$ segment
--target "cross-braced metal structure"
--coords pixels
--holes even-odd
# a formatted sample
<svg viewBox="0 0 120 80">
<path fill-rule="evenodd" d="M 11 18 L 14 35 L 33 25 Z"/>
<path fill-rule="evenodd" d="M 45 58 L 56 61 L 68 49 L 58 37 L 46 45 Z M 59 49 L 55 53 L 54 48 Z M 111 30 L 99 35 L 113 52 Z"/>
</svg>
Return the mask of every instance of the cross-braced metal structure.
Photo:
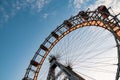
<svg viewBox="0 0 120 80">
<path fill-rule="evenodd" d="M 47 80 L 56 80 L 58 76 L 60 76 L 63 71 L 67 76 L 63 79 L 66 80 L 68 80 L 66 79 L 71 80 L 85 80 L 85 79 L 81 77 L 81 76 L 74 72 L 70 66 L 65 67 L 65 66 L 58 62 L 54 56 L 52 56 L 50 60 L 50 65 L 51 63 L 48 75 Z M 58 66 L 61 70 L 58 74 L 59 75 L 55 76 L 55 68 Z"/>
<path fill-rule="evenodd" d="M 28 67 L 24 77 L 23 80 L 37 80 L 38 75 L 41 68 L 47 56 L 54 46 L 65 36 L 71 32 L 79 28 L 81 28 L 87 26 L 98 26 L 104 28 L 109 31 L 113 34 L 117 45 L 118 55 L 118 67 L 115 80 L 119 80 L 120 72 L 120 20 L 116 17 L 120 15 L 118 14 L 114 16 L 109 12 L 109 8 L 107 8 L 103 5 L 101 6 L 99 6 L 96 10 L 92 11 L 89 9 L 86 11 L 81 11 L 76 15 L 72 17 L 67 20 L 66 20 L 59 26 L 53 31 L 51 33 L 40 46 L 38 50 L 37 50 Z M 59 75 L 63 72 L 67 75 L 66 79 L 63 80 L 83 80 L 85 79 L 79 76 L 81 75 L 77 75 L 75 72 L 68 68 L 63 65 L 56 60 L 54 59 L 50 61 L 51 66 L 50 67 L 48 76 L 47 80 L 55 80 L 55 68 L 58 67 L 63 71 L 58 74 Z M 36 61 L 36 58 L 39 56 L 39 58 L 40 56 L 39 61 L 40 62 Z M 28 75 L 30 74 L 28 73 L 33 72 L 33 76 Z M 72 75 L 74 76 L 71 76 Z"/>
</svg>

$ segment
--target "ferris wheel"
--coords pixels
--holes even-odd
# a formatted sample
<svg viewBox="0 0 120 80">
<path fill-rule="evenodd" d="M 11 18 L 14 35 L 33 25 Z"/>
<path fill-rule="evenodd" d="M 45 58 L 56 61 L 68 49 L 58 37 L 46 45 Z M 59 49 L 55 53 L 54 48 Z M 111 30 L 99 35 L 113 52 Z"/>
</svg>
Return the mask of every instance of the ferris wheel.
<svg viewBox="0 0 120 80">
<path fill-rule="evenodd" d="M 120 22 L 118 18 L 119 14 L 116 15 L 112 15 L 110 11 L 109 12 L 110 8 L 106 8 L 106 6 L 102 5 L 93 11 L 92 12 L 89 8 L 87 11 L 81 11 L 76 15 L 66 20 L 59 26 L 53 31 L 51 33 L 40 46 L 31 60 L 24 77 L 22 80 L 119 80 L 120 74 Z"/>
</svg>

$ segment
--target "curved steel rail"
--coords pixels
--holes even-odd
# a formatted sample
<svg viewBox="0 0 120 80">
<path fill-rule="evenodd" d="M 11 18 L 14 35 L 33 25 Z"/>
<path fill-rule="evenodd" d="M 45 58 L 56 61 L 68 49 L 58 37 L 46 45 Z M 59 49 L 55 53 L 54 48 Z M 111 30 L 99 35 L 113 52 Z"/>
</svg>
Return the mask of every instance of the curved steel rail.
<svg viewBox="0 0 120 80">
<path fill-rule="evenodd" d="M 120 23 L 117 17 L 115 16 L 109 15 L 109 17 L 105 18 L 104 18 L 100 12 L 96 9 L 95 11 L 85 11 L 85 12 L 87 16 L 88 17 L 84 17 L 79 14 L 76 15 L 67 20 L 66 20 L 51 33 L 40 46 L 36 53 L 35 54 L 31 61 L 24 77 L 23 80 L 37 80 L 38 75 L 42 65 L 47 56 L 51 50 L 64 36 L 77 29 L 80 28 L 87 26 L 96 26 L 104 28 L 108 30 L 113 33 L 113 34 L 115 38 L 118 49 L 118 69 L 116 75 L 116 80 L 118 80 L 119 76 L 120 66 L 119 68 L 120 52 L 119 42 L 120 40 Z M 29 74 L 32 70 L 34 72 L 34 76 L 32 77 L 29 76 Z M 36 61 L 36 58 L 39 56 L 39 58 L 40 56 L 39 61 L 40 62 Z M 36 70 L 32 69 L 32 66 L 36 67 Z"/>
</svg>

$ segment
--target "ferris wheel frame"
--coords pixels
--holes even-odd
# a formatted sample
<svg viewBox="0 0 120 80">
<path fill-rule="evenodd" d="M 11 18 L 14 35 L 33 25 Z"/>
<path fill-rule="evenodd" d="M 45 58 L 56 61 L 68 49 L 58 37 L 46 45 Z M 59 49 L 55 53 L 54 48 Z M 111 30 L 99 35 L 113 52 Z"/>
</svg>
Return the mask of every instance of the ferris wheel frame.
<svg viewBox="0 0 120 80">
<path fill-rule="evenodd" d="M 120 71 L 120 22 L 118 18 L 116 17 L 120 14 L 114 16 L 110 13 L 109 12 L 109 11 L 107 7 L 105 10 L 104 6 L 102 9 L 102 7 L 98 7 L 96 10 L 92 11 L 89 10 L 89 9 L 86 11 L 81 11 L 76 15 L 72 17 L 67 20 L 66 20 L 59 26 L 53 31 L 51 33 L 40 46 L 39 49 L 38 49 L 30 62 L 30 63 L 26 71 L 24 78 L 21 80 L 37 80 L 38 75 L 42 65 L 44 62 L 44 61 L 49 53 L 56 44 L 65 36 L 71 32 L 77 29 L 87 26 L 96 26 L 106 29 L 111 32 L 114 36 L 117 46 L 118 56 L 118 63 L 117 65 L 118 67 L 116 71 L 116 76 L 115 80 L 118 80 L 119 79 Z M 34 72 L 34 77 L 30 77 L 29 74 L 31 71 Z M 40 58 L 40 62 L 37 62 L 36 59 L 37 55 L 38 56 L 42 57 Z M 36 70 L 32 69 L 32 66 L 36 67 Z M 45 51 L 43 52 L 45 53 L 40 54 L 41 50 Z M 49 46 L 47 45 L 48 43 L 49 45 Z M 102 10 L 103 8 L 103 12 Z M 108 11 L 106 11 L 107 9 Z"/>
</svg>

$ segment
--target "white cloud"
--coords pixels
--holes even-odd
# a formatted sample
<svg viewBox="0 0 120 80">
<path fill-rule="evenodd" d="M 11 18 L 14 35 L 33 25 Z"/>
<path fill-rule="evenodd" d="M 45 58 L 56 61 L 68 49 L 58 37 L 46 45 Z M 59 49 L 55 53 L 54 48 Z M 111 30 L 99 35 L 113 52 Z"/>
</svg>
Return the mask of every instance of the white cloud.
<svg viewBox="0 0 120 80">
<path fill-rule="evenodd" d="M 72 4 L 75 9 L 79 9 L 77 8 L 85 7 L 83 6 L 82 5 L 87 2 L 87 0 L 69 0 L 69 3 Z"/>
<path fill-rule="evenodd" d="M 1 0 L 0 11 L 1 15 L 0 16 L 0 23 L 3 22 L 1 23 L 8 21 L 9 19 L 10 18 L 17 14 L 17 12 L 24 10 L 24 11 L 27 10 L 31 12 L 32 12 L 36 13 L 34 12 L 40 13 L 40 12 L 44 6 L 50 2 L 50 0 L 19 0 L 9 1 L 3 0 L 2 2 Z M 47 18 L 47 15 L 46 16 Z"/>
<path fill-rule="evenodd" d="M 117 14 L 120 13 L 120 0 L 95 0 L 95 2 L 92 3 L 92 2 L 90 2 L 91 0 L 69 0 L 72 4 L 75 10 L 77 11 L 81 9 L 85 9 L 85 8 L 87 9 L 87 8 L 90 8 L 90 9 L 96 9 L 97 7 L 101 5 L 106 5 L 107 7 L 111 7 L 112 8 L 115 14 Z M 72 2 L 73 1 L 73 3 Z M 93 1 L 94 1 L 94 0 Z"/>
<path fill-rule="evenodd" d="M 32 5 L 30 6 L 32 10 L 36 10 L 36 12 L 40 12 L 43 7 L 51 1 L 49 0 L 34 0 L 30 1 L 32 0 L 27 0 L 28 3 Z"/>
<path fill-rule="evenodd" d="M 5 22 L 6 21 L 8 20 L 10 16 L 8 15 L 4 15 Z"/>
<path fill-rule="evenodd" d="M 43 16 L 44 20 L 45 19 L 48 17 L 48 13 L 45 13 Z"/>
<path fill-rule="evenodd" d="M 86 9 L 90 3 L 88 3 L 92 0 L 69 0 L 69 4 L 68 7 L 72 9 L 74 13 L 74 14 L 78 13 L 78 11 L 82 10 L 86 10 Z"/>
<path fill-rule="evenodd" d="M 111 9 L 109 10 L 112 15 L 118 15 L 116 14 L 120 13 L 120 0 L 99 0 L 95 2 L 96 3 L 92 5 L 92 3 L 89 7 L 93 9 L 94 9 L 98 7 L 100 5 L 106 5 L 106 7 L 111 7 Z M 120 15 L 118 17 L 120 20 Z M 99 5 L 98 6 L 98 4 L 99 4 Z"/>
<path fill-rule="evenodd" d="M 73 4 L 75 5 L 75 8 L 80 8 L 81 6 L 86 0 L 74 0 Z"/>
</svg>

